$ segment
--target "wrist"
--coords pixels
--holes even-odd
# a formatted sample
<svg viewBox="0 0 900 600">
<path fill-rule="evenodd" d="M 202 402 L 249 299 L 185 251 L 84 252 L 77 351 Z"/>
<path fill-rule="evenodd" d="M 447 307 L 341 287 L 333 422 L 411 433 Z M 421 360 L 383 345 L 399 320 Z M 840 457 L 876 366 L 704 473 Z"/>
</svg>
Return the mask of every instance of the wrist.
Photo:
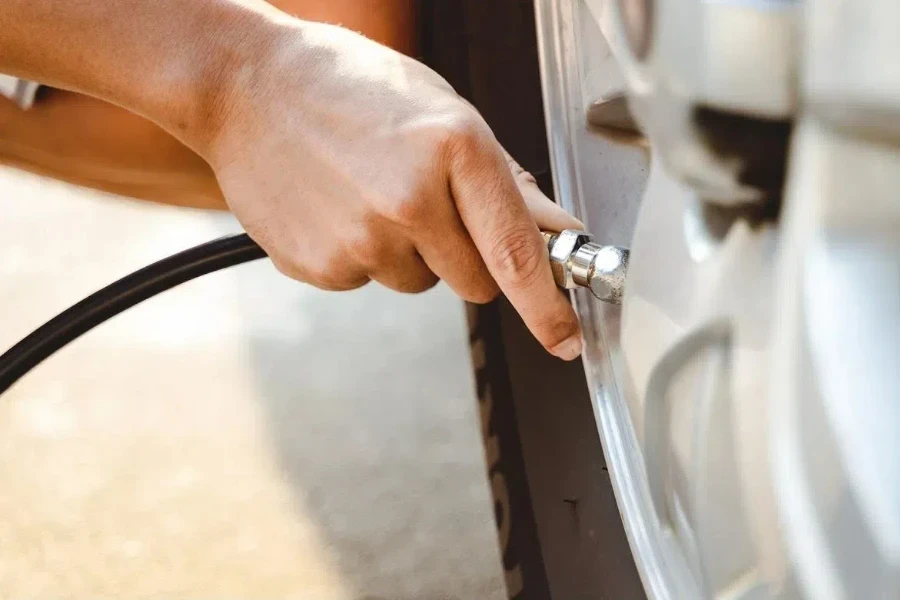
<svg viewBox="0 0 900 600">
<path fill-rule="evenodd" d="M 161 119 L 155 119 L 174 136 L 205 158 L 214 142 L 234 118 L 240 99 L 252 96 L 269 70 L 268 65 L 277 54 L 284 38 L 298 27 L 297 21 L 268 6 L 254 9 L 232 2 L 218 3 L 204 24 L 209 33 L 198 35 L 183 47 L 189 49 L 180 56 L 183 63 L 175 65 L 175 71 L 181 69 L 186 75 L 174 85 L 166 88 L 154 101 Z"/>
</svg>

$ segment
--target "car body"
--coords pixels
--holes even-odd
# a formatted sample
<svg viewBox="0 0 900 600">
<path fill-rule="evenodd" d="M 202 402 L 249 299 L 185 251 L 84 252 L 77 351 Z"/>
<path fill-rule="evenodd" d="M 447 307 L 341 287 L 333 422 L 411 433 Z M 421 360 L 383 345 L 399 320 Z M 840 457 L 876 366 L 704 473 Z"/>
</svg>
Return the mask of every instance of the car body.
<svg viewBox="0 0 900 600">
<path fill-rule="evenodd" d="M 900 375 L 900 246 L 900 70 L 885 65 L 885 57 L 900 55 L 900 40 L 886 23 L 900 23 L 900 4 L 887 0 L 678 0 L 537 0 L 536 9 L 546 118 L 557 200 L 584 222 L 599 242 L 631 247 L 631 256 L 623 307 L 603 305 L 581 290 L 573 296 L 585 329 L 585 366 L 595 418 L 628 541 L 646 593 L 652 599 L 790 600 L 804 598 L 897 598 L 900 587 Z M 634 121 L 621 116 L 624 98 Z"/>
</svg>

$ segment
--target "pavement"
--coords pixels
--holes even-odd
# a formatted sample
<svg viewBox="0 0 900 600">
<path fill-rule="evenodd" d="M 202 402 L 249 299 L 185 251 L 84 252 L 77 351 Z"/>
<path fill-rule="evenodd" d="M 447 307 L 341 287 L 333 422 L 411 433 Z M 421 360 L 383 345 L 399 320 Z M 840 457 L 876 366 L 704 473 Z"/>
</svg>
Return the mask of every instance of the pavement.
<svg viewBox="0 0 900 600">
<path fill-rule="evenodd" d="M 88 334 L 47 361 L 2 397 L 0 408 L 0 598 L 296 598 L 306 600 L 431 600 L 502 599 L 502 579 L 480 441 L 462 304 L 443 286 L 419 296 L 405 296 L 370 285 L 353 293 L 329 294 L 285 279 L 263 260 L 192 282 L 132 310 Z M 0 170 L 0 350 L 9 346 L 61 310 L 103 285 L 160 257 L 239 229 L 229 215 L 156 206 L 93 193 L 10 170 Z"/>
</svg>

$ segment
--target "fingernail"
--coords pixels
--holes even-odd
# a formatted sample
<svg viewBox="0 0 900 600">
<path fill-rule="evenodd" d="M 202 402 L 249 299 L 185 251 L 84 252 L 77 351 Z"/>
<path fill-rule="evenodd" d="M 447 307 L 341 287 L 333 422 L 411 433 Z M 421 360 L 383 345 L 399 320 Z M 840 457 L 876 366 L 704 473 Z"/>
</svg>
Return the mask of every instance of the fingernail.
<svg viewBox="0 0 900 600">
<path fill-rule="evenodd" d="M 554 347 L 551 352 L 558 357 L 564 360 L 569 361 L 573 360 L 581 354 L 583 349 L 583 344 L 580 335 L 576 334 Z"/>
</svg>

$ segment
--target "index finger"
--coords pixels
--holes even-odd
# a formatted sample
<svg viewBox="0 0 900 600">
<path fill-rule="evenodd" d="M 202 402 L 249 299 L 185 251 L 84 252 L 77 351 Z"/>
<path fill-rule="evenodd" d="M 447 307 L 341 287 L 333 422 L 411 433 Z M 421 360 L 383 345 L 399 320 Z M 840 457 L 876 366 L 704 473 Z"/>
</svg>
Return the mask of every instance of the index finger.
<svg viewBox="0 0 900 600">
<path fill-rule="evenodd" d="M 477 248 L 498 285 L 519 313 L 532 333 L 547 350 L 566 361 L 576 358 L 582 351 L 581 330 L 572 306 L 555 285 L 545 244 L 513 177 L 500 147 L 491 134 L 469 135 L 452 154 L 450 161 L 450 188 L 458 211 Z"/>
</svg>

